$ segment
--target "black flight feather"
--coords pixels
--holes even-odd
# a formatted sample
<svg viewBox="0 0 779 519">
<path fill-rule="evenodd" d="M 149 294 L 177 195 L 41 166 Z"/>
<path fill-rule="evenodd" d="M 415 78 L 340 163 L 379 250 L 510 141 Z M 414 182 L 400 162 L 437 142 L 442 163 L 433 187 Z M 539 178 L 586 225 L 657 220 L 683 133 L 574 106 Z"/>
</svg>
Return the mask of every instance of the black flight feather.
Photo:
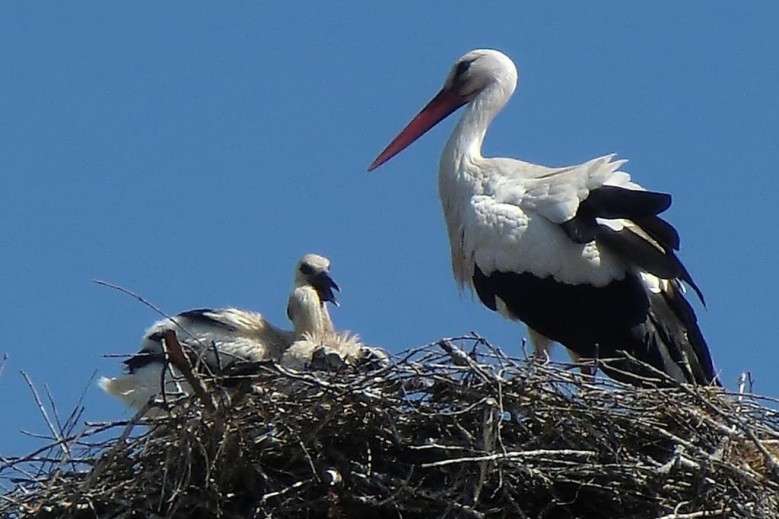
<svg viewBox="0 0 779 519">
<path fill-rule="evenodd" d="M 611 219 L 622 218 L 630 219 L 653 216 L 661 213 L 670 207 L 672 199 L 670 194 L 628 189 L 614 186 L 603 186 L 591 191 L 586 199 L 580 204 L 580 208 L 584 206 L 586 210 L 595 217 Z"/>
<path fill-rule="evenodd" d="M 598 230 L 596 240 L 609 250 L 617 254 L 625 260 L 641 269 L 662 279 L 673 279 L 681 276 L 683 269 L 680 262 L 671 251 L 663 251 L 628 228 L 616 231 L 602 224 Z"/>
<path fill-rule="evenodd" d="M 615 280 L 604 286 L 562 283 L 549 276 L 542 278 L 529 273 L 495 272 L 486 273 L 476 264 L 472 280 L 477 295 L 488 308 L 496 310 L 499 297 L 511 314 L 537 332 L 565 346 L 584 358 L 617 359 L 602 363 L 603 370 L 611 377 L 633 385 L 663 384 L 650 369 L 625 357 L 625 353 L 665 373 L 678 382 L 704 384 L 717 383 L 710 355 L 693 310 L 677 288 L 680 282 L 672 282 L 669 290 L 656 294 L 647 290 L 638 275 L 630 273 L 620 280 Z"/>
<path fill-rule="evenodd" d="M 195 309 L 183 312 L 177 315 L 178 317 L 182 317 L 192 321 L 210 325 L 216 325 L 229 330 L 235 330 L 234 326 L 227 323 L 214 316 L 215 310 L 213 309 L 203 308 L 205 309 Z"/>
<path fill-rule="evenodd" d="M 613 186 L 603 186 L 591 191 L 586 199 L 580 203 L 575 216 L 559 225 L 571 240 L 577 243 L 587 243 L 593 241 L 598 232 L 599 225 L 596 218 L 611 219 L 628 219 L 633 221 L 654 218 L 669 207 L 671 203 L 671 196 L 667 194 L 627 189 Z M 663 226 L 665 222 L 659 223 L 651 222 L 650 226 L 654 232 L 660 236 L 664 242 L 673 243 L 675 232 L 669 225 Z M 675 241 L 678 247 L 678 234 Z"/>
<path fill-rule="evenodd" d="M 680 238 L 678 233 L 674 227 L 664 220 L 657 216 L 649 216 L 651 217 L 636 218 L 631 220 L 636 224 L 653 239 L 664 248 L 667 250 L 674 250 L 678 251 L 680 247 Z"/>
</svg>

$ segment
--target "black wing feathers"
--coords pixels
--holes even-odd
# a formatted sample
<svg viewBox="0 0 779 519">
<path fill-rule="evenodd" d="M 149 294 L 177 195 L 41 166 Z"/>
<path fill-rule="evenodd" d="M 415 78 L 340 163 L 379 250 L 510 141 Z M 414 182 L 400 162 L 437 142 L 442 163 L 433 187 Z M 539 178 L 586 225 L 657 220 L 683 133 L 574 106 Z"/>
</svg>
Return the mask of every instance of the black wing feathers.
<svg viewBox="0 0 779 519">
<path fill-rule="evenodd" d="M 559 225 L 569 238 L 577 244 L 586 244 L 596 239 L 598 228 L 597 224 L 594 218 L 591 219 L 582 217 L 578 214 L 573 218 Z"/>
<path fill-rule="evenodd" d="M 234 330 L 233 326 L 219 319 L 216 310 L 207 308 L 203 309 L 195 309 L 183 312 L 177 315 L 192 321 L 210 325 L 216 325 L 229 330 Z"/>
<path fill-rule="evenodd" d="M 681 263 L 672 252 L 661 250 L 632 231 L 627 228 L 617 231 L 603 225 L 598 234 L 597 241 L 626 260 L 643 270 L 663 279 L 673 279 L 679 277 L 682 271 Z"/>
<path fill-rule="evenodd" d="M 583 244 L 596 240 L 611 251 L 641 269 L 662 279 L 681 279 L 691 286 L 704 305 L 704 296 L 685 267 L 674 253 L 680 246 L 679 234 L 670 224 L 658 216 L 671 205 L 671 196 L 663 193 L 635 190 L 612 186 L 603 186 L 591 191 L 586 199 L 581 202 L 574 217 L 559 226 L 573 242 Z M 626 227 L 618 231 L 597 222 L 597 218 L 610 219 L 627 219 L 636 224 L 656 245 Z"/>
<path fill-rule="evenodd" d="M 680 246 L 679 233 L 659 215 L 671 205 L 670 195 L 611 186 L 603 186 L 590 192 L 587 198 L 580 203 L 575 216 L 559 226 L 572 241 L 582 244 L 596 242 L 635 268 L 629 269 L 624 279 L 616 279 L 604 286 L 561 283 L 551 276 L 540 278 L 529 272 L 484 272 L 476 264 L 472 278 L 473 286 L 482 303 L 492 310 L 498 310 L 498 297 L 513 317 L 522 321 L 537 332 L 564 345 L 581 356 L 611 361 L 602 364 L 604 371 L 612 377 L 632 384 L 643 385 L 657 376 L 642 361 L 681 383 L 718 384 L 711 357 L 692 308 L 682 295 L 682 280 L 690 285 L 703 302 L 703 296 L 675 252 Z M 649 273 L 666 281 L 656 293 L 647 287 L 639 272 Z M 598 220 L 622 219 L 634 223 L 616 230 Z M 637 359 L 637 363 L 625 357 L 624 352 Z"/>
<path fill-rule="evenodd" d="M 691 276 L 684 265 L 680 261 L 679 263 L 681 270 L 680 278 L 688 284 L 695 292 L 701 302 L 705 308 L 706 304 L 705 299 L 701 290 L 693 280 Z"/>
<path fill-rule="evenodd" d="M 635 223 L 660 245 L 667 250 L 674 250 L 678 251 L 680 247 L 680 238 L 678 233 L 674 227 L 664 220 L 657 216 L 638 218 L 631 220 Z"/>
<path fill-rule="evenodd" d="M 580 208 L 584 205 L 587 211 L 591 212 L 593 216 L 611 219 L 620 218 L 630 219 L 654 216 L 663 212 L 670 207 L 672 199 L 670 194 L 638 190 L 634 190 L 613 186 L 603 186 L 591 191 L 586 199 L 580 204 Z"/>
<path fill-rule="evenodd" d="M 679 284 L 674 284 L 669 290 L 656 294 L 650 294 L 651 303 L 648 323 L 659 336 L 661 342 L 670 346 L 669 350 L 676 364 L 684 368 L 687 374 L 686 378 L 698 384 L 707 385 L 711 384 L 720 385 L 715 372 L 713 362 L 705 340 L 697 323 L 697 318 L 692 308 L 679 291 Z"/>
<path fill-rule="evenodd" d="M 646 363 L 681 383 L 718 384 L 711 357 L 692 308 L 680 292 L 678 281 L 672 281 L 668 289 L 657 293 L 646 290 L 639 277 L 632 274 L 601 287 L 584 284 L 577 285 L 558 282 L 551 277 L 540 278 L 532 274 L 496 271 L 487 274 L 475 265 L 472 281 L 479 298 L 489 309 L 496 310 L 498 297 L 505 304 L 512 316 L 526 323 L 530 328 L 563 345 L 585 358 L 599 358 L 604 371 L 613 378 L 637 386 L 662 384 L 655 372 L 640 363 Z M 625 357 L 624 352 L 634 357 L 638 363 Z"/>
<path fill-rule="evenodd" d="M 473 285 L 480 300 L 486 307 L 493 311 L 497 311 L 496 288 L 488 276 L 485 275 L 478 265 L 475 265 L 473 277 Z"/>
<path fill-rule="evenodd" d="M 159 363 L 165 363 L 165 355 L 162 350 L 154 351 L 144 349 L 134 355 L 123 361 L 123 363 L 127 368 L 130 373 L 133 373 L 134 371 L 150 364 Z"/>
<path fill-rule="evenodd" d="M 620 218 L 633 220 L 648 219 L 654 218 L 669 207 L 671 203 L 671 196 L 663 193 L 633 190 L 611 186 L 604 186 L 591 191 L 586 199 L 580 203 L 575 216 L 561 225 L 563 229 L 570 238 L 577 243 L 588 243 L 596 238 L 601 227 L 597 222 L 595 218 L 615 219 Z M 670 225 L 666 224 L 664 229 L 661 223 L 655 226 L 658 234 L 668 238 L 673 238 L 668 229 Z M 675 239 L 678 243 L 678 234 Z"/>
</svg>

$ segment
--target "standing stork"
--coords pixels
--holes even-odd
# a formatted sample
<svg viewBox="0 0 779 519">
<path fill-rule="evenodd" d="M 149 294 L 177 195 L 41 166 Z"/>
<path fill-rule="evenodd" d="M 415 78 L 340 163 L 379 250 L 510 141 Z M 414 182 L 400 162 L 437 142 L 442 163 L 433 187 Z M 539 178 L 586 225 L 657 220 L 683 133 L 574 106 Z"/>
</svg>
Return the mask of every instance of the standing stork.
<svg viewBox="0 0 779 519">
<path fill-rule="evenodd" d="M 175 332 L 185 352 L 189 353 L 194 366 L 212 374 L 238 362 L 253 362 L 271 359 L 279 362 L 286 349 L 309 328 L 286 331 L 271 324 L 259 313 L 232 308 L 220 309 L 200 309 L 183 312 L 170 319 L 163 319 L 153 324 L 144 334 L 139 352 L 124 362 L 128 375 L 117 378 L 101 378 L 98 383 L 106 392 L 121 399 L 129 406 L 140 409 L 154 396 L 160 394 L 164 380 L 166 392 L 190 393 L 189 389 L 171 369 L 168 365 L 163 343 L 164 331 L 171 330 Z M 330 275 L 330 261 L 325 257 L 315 254 L 307 254 L 300 259 L 295 270 L 293 294 L 302 287 L 316 294 L 316 299 L 309 301 L 318 307 L 307 312 L 316 316 L 317 323 L 292 322 L 315 329 L 333 328 L 325 303 L 338 304 L 333 291 L 340 289 Z"/>
<path fill-rule="evenodd" d="M 514 93 L 518 77 L 514 62 L 500 51 L 480 49 L 469 52 L 456 61 L 440 91 L 370 165 L 369 172 L 383 164 L 461 106 L 466 110 L 450 137 L 440 158 L 439 189 L 450 241 L 453 272 L 458 284 L 474 290 L 484 305 L 510 319 L 525 322 L 538 357 L 545 354 L 553 341 L 561 343 L 576 357 L 599 359 L 602 369 L 613 378 L 637 385 L 657 382 L 657 370 L 681 383 L 718 384 L 713 364 L 693 309 L 684 297 L 684 281 L 703 299 L 699 290 L 675 253 L 680 243 L 676 229 L 658 216 L 670 206 L 671 195 L 646 191 L 620 169 L 625 162 L 609 155 L 568 167 L 551 168 L 514 159 L 481 157 L 481 146 L 490 122 Z"/>
</svg>

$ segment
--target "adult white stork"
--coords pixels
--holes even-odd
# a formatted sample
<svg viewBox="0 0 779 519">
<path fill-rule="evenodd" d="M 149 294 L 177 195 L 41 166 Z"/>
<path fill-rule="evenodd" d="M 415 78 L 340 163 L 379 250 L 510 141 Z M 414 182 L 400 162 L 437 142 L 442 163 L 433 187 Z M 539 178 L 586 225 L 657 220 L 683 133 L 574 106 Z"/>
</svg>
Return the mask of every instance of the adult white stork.
<svg viewBox="0 0 779 519">
<path fill-rule="evenodd" d="M 369 171 L 379 167 L 461 106 L 467 105 L 440 158 L 439 189 L 450 241 L 452 266 L 457 284 L 474 290 L 484 305 L 508 318 L 526 323 L 537 355 L 544 353 L 555 340 L 579 357 L 600 359 L 604 372 L 617 379 L 641 386 L 657 374 L 643 362 L 683 383 L 718 384 L 713 364 L 693 310 L 685 298 L 682 282 L 689 284 L 702 299 L 701 293 L 674 252 L 679 249 L 679 236 L 674 228 L 658 216 L 670 206 L 671 195 L 646 191 L 620 169 L 625 162 L 609 155 L 568 167 L 552 168 L 507 158 L 483 158 L 480 149 L 489 124 L 514 93 L 518 77 L 514 62 L 500 51 L 479 49 L 469 52 L 456 61 L 441 90 L 371 164 Z M 632 362 L 625 354 L 642 362 Z"/>
<path fill-rule="evenodd" d="M 153 396 L 161 394 L 163 379 L 167 393 L 189 394 L 191 390 L 167 363 L 163 343 L 163 335 L 166 330 L 174 331 L 183 347 L 197 368 L 213 374 L 239 362 L 253 362 L 271 359 L 280 361 L 286 349 L 309 329 L 303 328 L 290 331 L 279 328 L 270 323 L 259 313 L 232 308 L 220 309 L 199 309 L 183 312 L 170 319 L 163 319 L 153 324 L 144 334 L 139 352 L 124 362 L 128 375 L 116 378 L 102 377 L 98 383 L 106 392 L 119 398 L 132 407 L 141 409 Z M 301 286 L 317 295 L 309 302 L 317 307 L 307 311 L 321 322 L 308 323 L 298 320 L 297 324 L 310 326 L 312 330 L 333 327 L 325 303 L 338 304 L 333 291 L 340 289 L 330 275 L 330 260 L 316 254 L 307 254 L 298 262 L 295 271 L 293 295 Z"/>
</svg>

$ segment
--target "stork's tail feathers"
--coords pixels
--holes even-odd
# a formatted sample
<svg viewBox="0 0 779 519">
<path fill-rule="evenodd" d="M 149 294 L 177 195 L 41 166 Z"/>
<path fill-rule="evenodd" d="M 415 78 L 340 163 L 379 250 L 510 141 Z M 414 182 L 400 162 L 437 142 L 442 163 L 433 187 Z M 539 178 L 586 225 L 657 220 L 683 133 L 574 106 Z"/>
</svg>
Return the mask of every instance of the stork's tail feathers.
<svg viewBox="0 0 779 519">
<path fill-rule="evenodd" d="M 168 377 L 163 376 L 164 364 L 153 362 L 136 369 L 131 373 L 121 377 L 113 378 L 101 377 L 98 381 L 98 385 L 107 393 L 120 399 L 127 405 L 136 409 L 142 409 L 155 395 L 159 395 L 162 391 L 162 384 L 164 377 L 168 393 L 173 394 L 178 393 L 178 388 L 186 384 L 175 382 Z"/>
<path fill-rule="evenodd" d="M 119 397 L 133 388 L 130 385 L 129 377 L 121 378 L 113 378 L 101 377 L 98 381 L 98 386 L 107 393 L 113 396 Z"/>
<path fill-rule="evenodd" d="M 129 375 L 123 377 L 113 378 L 101 377 L 98 381 L 98 386 L 107 393 L 120 399 L 127 405 L 136 409 L 140 409 L 158 392 L 159 384 L 155 387 L 141 383 L 136 375 Z"/>
<path fill-rule="evenodd" d="M 601 363 L 605 373 L 618 380 L 640 386 L 650 386 L 665 385 L 662 374 L 678 383 L 721 386 L 716 373 L 706 342 L 698 325 L 694 311 L 682 294 L 681 285 L 678 281 L 663 282 L 664 288 L 658 292 L 648 290 L 649 306 L 645 322 L 635 327 L 631 332 L 635 339 L 634 344 L 641 346 L 632 348 L 629 359 L 605 360 Z"/>
<path fill-rule="evenodd" d="M 668 283 L 667 289 L 653 296 L 659 301 L 651 300 L 650 318 L 657 321 L 654 325 L 659 331 L 664 340 L 677 342 L 680 350 L 676 361 L 686 368 L 688 377 L 692 378 L 692 382 L 703 385 L 720 385 L 708 347 L 698 324 L 694 310 L 684 296 L 681 283 L 677 281 Z M 696 285 L 690 279 L 688 282 L 703 300 L 702 295 Z M 665 313 L 665 307 L 673 313 L 673 318 L 661 314 L 660 307 Z"/>
</svg>

